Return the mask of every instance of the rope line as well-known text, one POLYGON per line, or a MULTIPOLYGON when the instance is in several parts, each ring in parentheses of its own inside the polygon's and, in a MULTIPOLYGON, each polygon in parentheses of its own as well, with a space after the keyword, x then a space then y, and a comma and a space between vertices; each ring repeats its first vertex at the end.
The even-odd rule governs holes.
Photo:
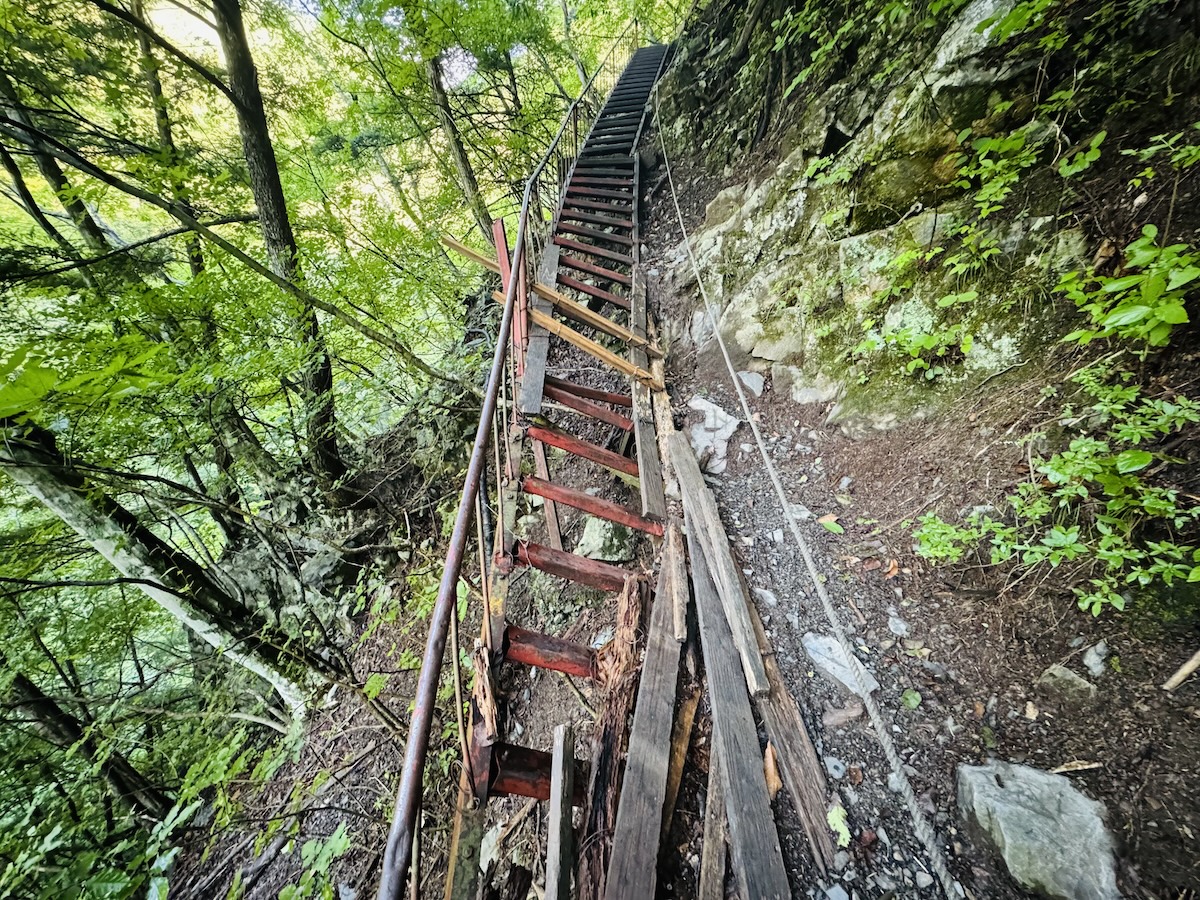
MULTIPOLYGON (((719 328, 718 316, 704 283, 704 278, 692 249, 679 203, 659 115, 658 83, 654 89, 654 120, 659 139, 672 200, 689 260, 695 274, 706 313, 746 420, 750 427, 789 529, 804 561, 806 569, 835 639, 849 662, 858 663, 847 635, 839 620, 808 544, 792 511, 779 474, 769 453, 719 328)), ((867 689, 862 676, 864 670, 860 663, 850 666, 858 691, 891 771, 889 786, 897 785, 914 825, 914 831, 924 848, 930 864, 947 898, 962 898, 966 893, 950 874, 933 828, 920 806, 879 707, 867 689)))

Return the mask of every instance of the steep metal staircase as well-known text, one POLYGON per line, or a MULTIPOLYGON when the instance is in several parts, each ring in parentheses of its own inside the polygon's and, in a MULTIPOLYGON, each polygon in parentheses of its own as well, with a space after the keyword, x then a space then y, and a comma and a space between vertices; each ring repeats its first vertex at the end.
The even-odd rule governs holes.
MULTIPOLYGON (((562 129, 526 187, 514 251, 510 253, 503 221, 494 223, 495 257, 489 257, 447 238, 446 245, 500 275, 503 290, 494 295, 504 311, 484 405, 425 654, 391 833, 385 850, 379 898, 397 900, 409 868, 434 702, 473 511, 483 514, 487 459, 495 460, 497 523, 488 566, 482 632, 474 653, 474 683, 446 897, 458 896, 474 878, 485 805, 492 796, 514 795, 552 801, 551 818, 570 823, 571 805, 584 803, 584 773, 560 735, 556 753, 508 743, 495 685, 503 664, 533 666, 585 678, 597 677, 597 653, 590 646, 521 627, 507 619, 510 577, 528 567, 618 596, 618 604, 642 603, 650 593, 646 572, 588 559, 563 549, 560 507, 569 507, 661 540, 666 512, 661 463, 655 434, 651 391, 662 391, 662 354, 648 335, 645 285, 639 270, 640 161, 637 152, 650 94, 667 61, 669 46, 638 48, 620 70, 612 52, 568 113, 562 129), (538 497, 545 517, 545 544, 518 539, 515 525, 520 496, 538 497), (584 461, 588 479, 601 486, 588 491, 554 480, 547 446, 584 461), (594 495, 614 483, 614 476, 638 488, 640 503, 635 507, 594 495), (569 376, 582 359, 611 373, 602 387, 569 376), (596 118, 581 140, 578 132, 590 109, 596 118), (606 71, 621 72, 604 99, 606 71), (529 212, 539 207, 554 210, 548 221, 529 212), (562 423, 571 420, 592 439, 579 436, 562 423), (611 383, 612 373, 628 383, 628 392, 611 383), (526 262, 541 252, 536 271, 526 262)), ((566 896, 548 880, 546 897, 566 896)))

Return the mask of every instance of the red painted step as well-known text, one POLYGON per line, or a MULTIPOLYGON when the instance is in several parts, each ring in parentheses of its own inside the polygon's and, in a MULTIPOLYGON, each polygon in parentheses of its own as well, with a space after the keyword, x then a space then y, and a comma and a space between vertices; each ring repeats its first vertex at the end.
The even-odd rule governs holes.
POLYGON ((583 511, 595 516, 656 536, 662 536, 664 532, 662 523, 640 515, 621 505, 589 495, 580 491, 547 482, 532 476, 524 476, 521 481, 521 490, 583 511))

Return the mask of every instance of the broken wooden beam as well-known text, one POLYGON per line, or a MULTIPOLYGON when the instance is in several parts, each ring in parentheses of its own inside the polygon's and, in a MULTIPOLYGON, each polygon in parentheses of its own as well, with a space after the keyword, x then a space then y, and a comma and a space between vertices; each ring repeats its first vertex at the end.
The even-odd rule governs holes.
POLYGON ((703 553, 708 570, 712 572, 734 645, 740 657, 747 687, 754 696, 762 695, 771 690, 750 618, 746 600, 741 588, 740 573, 735 563, 713 494, 704 482, 699 466, 685 435, 677 433, 670 436, 671 459, 681 489, 693 566, 693 582, 698 548, 703 553), (691 547, 694 537, 697 548, 691 547))
POLYGON ((720 755, 733 869, 741 897, 765 900, 787 900, 791 896, 764 771, 763 756, 737 652, 721 600, 696 534, 688 533, 688 547, 713 719, 713 750, 720 755))
POLYGON ((554 736, 546 865, 545 900, 570 900, 573 865, 573 847, 572 798, 574 794, 574 736, 570 724, 561 724, 555 727, 554 736))
POLYGON ((656 895, 660 832, 666 809, 667 780, 681 649, 673 636, 673 612, 663 590, 664 571, 660 576, 650 620, 647 644, 629 739, 629 750, 625 765, 605 892, 605 900, 642 900, 656 895))
POLYGON ((727 849, 728 831, 719 751, 713 746, 710 757, 705 807, 700 870, 698 875, 697 900, 726 900, 725 883, 728 853, 727 849))

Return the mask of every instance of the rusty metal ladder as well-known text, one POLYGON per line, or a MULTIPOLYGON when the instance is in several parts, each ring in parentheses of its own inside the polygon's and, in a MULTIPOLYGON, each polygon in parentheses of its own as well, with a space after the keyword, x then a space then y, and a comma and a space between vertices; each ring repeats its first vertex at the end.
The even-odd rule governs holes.
MULTIPOLYGON (((567 174, 536 275, 527 286, 520 271, 511 350, 517 374, 517 391, 506 433, 508 467, 498 474, 501 508, 487 585, 483 638, 474 655, 475 688, 471 697, 465 787, 481 807, 492 797, 508 795, 547 800, 551 791, 552 754, 505 742, 494 686, 501 664, 533 666, 590 679, 596 676, 596 652, 589 646, 524 628, 507 621, 508 581, 515 570, 528 567, 615 595, 646 579, 644 573, 580 556, 563 549, 557 507, 567 506, 656 538, 664 535, 665 501, 650 393, 662 389, 661 352, 649 338, 645 283, 638 269, 640 165, 637 149, 650 93, 666 62, 668 47, 660 45, 638 49, 614 87, 567 174), (638 480, 640 510, 553 481, 545 447, 556 448, 588 462, 600 474, 638 480), (594 388, 553 374, 549 350, 557 339, 629 380, 629 393, 594 388), (613 443, 636 450, 633 457, 580 437, 545 418, 556 410, 581 415, 613 430, 613 443), (519 495, 540 497, 546 520, 547 545, 517 540, 513 529, 519 495), (534 475, 521 471, 526 449, 532 453, 534 475), (622 345, 623 354, 608 349, 615 341, 622 345)), ((448 246, 499 274, 506 292, 513 274, 508 269, 509 252, 503 222, 494 223, 496 256, 490 259, 450 239, 448 246)), ((575 779, 575 804, 582 803, 582 772, 575 779)), ((459 843, 461 822, 456 822, 455 844, 459 843)))

